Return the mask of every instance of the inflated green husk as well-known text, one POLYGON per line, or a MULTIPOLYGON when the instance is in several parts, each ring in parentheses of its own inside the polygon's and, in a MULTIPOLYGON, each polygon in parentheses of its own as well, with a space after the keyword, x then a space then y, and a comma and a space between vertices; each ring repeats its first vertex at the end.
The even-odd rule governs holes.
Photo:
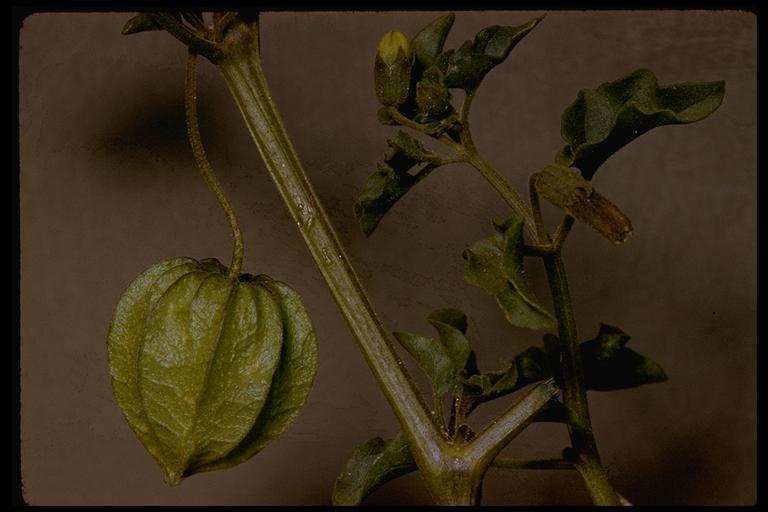
POLYGON ((170 485, 178 485, 183 478, 199 472, 232 467, 250 458, 286 429, 306 401, 316 371, 317 351, 314 330, 299 298, 288 286, 263 276, 234 278, 229 276, 226 268, 214 259, 198 261, 184 257, 165 261, 149 268, 130 285, 121 298, 114 313, 108 336, 108 353, 114 393, 128 423, 140 441, 161 466, 170 485))

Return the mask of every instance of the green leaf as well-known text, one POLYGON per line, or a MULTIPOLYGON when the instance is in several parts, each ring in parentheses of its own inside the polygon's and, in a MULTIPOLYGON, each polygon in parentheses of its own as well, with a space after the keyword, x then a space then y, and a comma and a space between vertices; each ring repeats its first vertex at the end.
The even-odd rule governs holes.
POLYGON ((453 362, 445 346, 441 343, 432 339, 404 332, 395 332, 394 335, 398 341, 416 361, 426 374, 431 382, 436 394, 441 395, 451 389, 454 375, 454 367, 453 362))
POLYGON ((378 164, 378 170, 369 177, 363 191, 354 205, 354 213, 360 224, 362 231, 366 236, 370 236, 374 231, 384 216, 389 210, 417 181, 414 177, 407 173, 399 174, 386 164, 378 164))
POLYGON ((441 341, 446 351, 452 362, 455 371, 459 372, 465 368, 471 352, 470 344, 465 335, 467 327, 467 319, 465 314, 459 310, 450 308, 433 311, 429 316, 428 320, 433 327, 437 330, 441 341))
POLYGON ((595 89, 582 89, 575 102, 565 110, 562 116, 561 134, 567 144, 556 157, 556 162, 562 166, 578 168, 586 179, 591 179, 601 164, 622 147, 652 128, 672 124, 689 124, 704 119, 717 109, 721 103, 725 92, 724 81, 708 82, 690 82, 659 86, 653 71, 641 69, 615 81, 603 83, 595 89))
POLYGON ((395 171, 401 174, 407 172, 416 165, 427 160, 432 159, 436 156, 433 152, 426 150, 421 142, 401 130, 399 130, 395 138, 386 141, 390 148, 385 155, 385 163, 392 167, 395 171))
POLYGON ((549 367, 547 356, 544 350, 539 347, 532 346, 519 354, 501 370, 474 375, 464 380, 464 384, 476 389, 474 393, 470 393, 475 402, 480 403, 488 401, 513 392, 535 382, 549 378, 552 374, 549 367))
POLYGON ((263 410, 248 434, 224 459, 196 468, 196 471, 208 471, 231 467, 247 460, 259 452, 286 430, 295 419, 306 402, 312 387, 318 364, 318 350, 315 332, 311 321, 297 293, 284 283, 272 280, 263 274, 254 280, 268 291, 280 306, 283 324, 283 339, 280 363, 274 375, 268 397, 263 410))
MULTIPOLYGON (((655 362, 626 347, 630 337, 620 329, 606 324, 600 324, 600 328, 596 338, 580 343, 580 349, 585 378, 586 389, 606 391, 636 387, 644 384, 667 381, 667 376, 663 369, 655 362)), ((560 342, 556 335, 548 334, 544 339, 550 366, 556 368, 559 374, 560 360, 560 342)))
POLYGON ((557 165, 549 165, 533 175, 536 189, 543 197, 575 218, 587 224, 610 241, 617 245, 624 241, 628 235, 632 233, 632 225, 628 217, 606 198, 597 192, 589 181, 584 178, 578 170, 557 165))
POLYGON ((615 390, 636 387, 644 384, 667 381, 667 376, 663 369, 655 362, 641 355, 625 346, 631 337, 619 329, 602 323, 597 337, 581 344, 581 352, 587 388, 597 390, 615 390))
POLYGON ((396 137, 387 141, 389 148, 386 154, 384 163, 377 164, 378 170, 369 177, 363 191, 355 203, 354 212, 365 235, 370 236, 389 209, 418 182, 429 174, 435 167, 426 165, 417 176, 408 173, 416 165, 434 158, 435 154, 425 149, 422 143, 402 131, 398 131, 396 137))
POLYGON ((478 241, 471 248, 464 251, 463 256, 466 261, 464 276, 468 283, 481 288, 494 297, 510 323, 515 326, 533 329, 552 329, 555 324, 554 318, 541 306, 536 302, 523 277, 522 254, 522 220, 517 219, 509 221, 496 229, 501 231, 494 234, 491 238, 478 241))
POLYGON ((470 90, 475 89, 489 71, 506 59, 510 52, 543 18, 537 18, 522 25, 513 27, 495 25, 481 30, 475 37, 473 41, 467 41, 457 50, 452 54, 446 70, 445 83, 446 87, 470 90))
POLYGON ((403 433, 398 433, 391 441, 387 442, 378 437, 370 440, 356 448, 346 465, 344 470, 335 482, 332 499, 333 506, 352 505, 359 505, 363 499, 383 484, 393 479, 416 470, 418 470, 403 433))
POLYGON ((146 31, 163 30, 147 13, 141 13, 131 18, 126 22, 121 31, 123 35, 127 35, 134 34, 146 31))
POLYGON ((433 65, 435 61, 442 51, 444 43, 451 28, 455 20, 455 16, 452 12, 434 20, 413 37, 411 44, 411 48, 416 57, 416 61, 425 69, 433 65))

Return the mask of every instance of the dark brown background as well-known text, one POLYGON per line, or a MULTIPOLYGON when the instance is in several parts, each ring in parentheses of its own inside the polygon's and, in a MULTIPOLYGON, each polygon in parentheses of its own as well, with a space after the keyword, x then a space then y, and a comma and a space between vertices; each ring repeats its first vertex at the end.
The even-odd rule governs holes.
MULTIPOLYGON (((104 340, 114 305, 126 285, 149 265, 176 255, 229 259, 231 238, 219 208, 194 167, 185 136, 182 99, 185 50, 165 32, 122 37, 119 30, 129 14, 35 14, 23 22, 20 59, 21 215, 22 466, 25 498, 34 504, 328 504, 333 482, 354 446, 373 436, 392 437, 397 426, 271 182, 224 83, 210 64, 201 65, 200 97, 203 136, 215 168, 240 215, 247 243, 244 270, 287 281, 303 296, 319 334, 322 363, 307 407, 287 433, 255 458, 233 470, 194 476, 177 488, 167 488, 156 465, 132 435, 111 395, 104 340)), ((591 410, 603 458, 618 489, 636 504, 747 504, 755 500, 755 271, 756 89, 755 16, 744 12, 553 12, 516 48, 508 61, 489 75, 476 100, 472 118, 477 146, 521 190, 528 174, 549 162, 561 145, 558 118, 579 90, 648 66, 662 82, 727 80, 727 93, 721 109, 701 123, 654 130, 611 158, 595 178, 595 186, 631 216, 636 232, 618 249, 582 225, 575 228, 565 254, 581 337, 592 338, 600 321, 619 326, 633 336, 630 346, 661 363, 671 377, 668 383, 609 393, 590 392, 591 410)), ((505 206, 475 172, 461 165, 443 169, 419 186, 394 208, 371 239, 363 238, 352 215, 352 203, 395 130, 378 125, 372 83, 372 56, 381 33, 398 28, 411 36, 438 13, 267 13, 262 16, 263 64, 290 134, 372 300, 389 329, 432 334, 424 316, 437 307, 460 307, 470 315, 470 335, 486 370, 541 339, 539 334, 510 329, 486 293, 463 284, 461 250, 491 232, 490 217, 504 218, 505 206)), ((509 472, 491 469, 485 488, 485 504, 532 504, 589 503, 579 477, 571 472, 509 472)), ((519 457, 556 457, 568 439, 562 426, 534 424, 504 452, 519 457)), ((519 25, 542 12, 460 12, 447 46, 455 47, 489 24, 519 25)), ((371 504, 427 504, 430 500, 417 474, 393 482, 369 498, 371 504)), ((532 274, 541 285, 542 269, 531 263, 532 274)))

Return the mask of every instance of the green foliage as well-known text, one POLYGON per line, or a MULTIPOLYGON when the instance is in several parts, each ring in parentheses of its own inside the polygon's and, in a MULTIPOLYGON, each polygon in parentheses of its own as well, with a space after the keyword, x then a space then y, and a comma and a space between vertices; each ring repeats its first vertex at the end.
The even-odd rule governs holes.
POLYGON ((404 435, 401 431, 388 443, 378 436, 357 447, 350 458, 341 474, 335 482, 332 498, 333 505, 337 506, 346 505, 358 505, 367 496, 379 487, 389 481, 402 475, 416 470, 417 468, 404 435))
POLYGON ((123 35, 129 35, 147 31, 162 30, 162 27, 156 24, 154 20, 147 13, 140 13, 127 21, 123 27, 122 32, 123 35))
POLYGON ((580 347, 586 381, 586 388, 605 391, 629 388, 651 383, 663 382, 667 380, 667 376, 663 369, 655 362, 641 355, 625 346, 631 337, 619 329, 602 323, 597 336, 593 339, 582 343, 580 347))
POLYGON ((415 35, 411 41, 411 47, 415 55, 416 61, 423 69, 427 69, 434 64, 443 49, 444 44, 448 34, 455 20, 455 16, 452 12, 436 19, 425 27, 415 35))
POLYGON ((545 352, 541 348, 532 346, 516 356, 500 370, 473 374, 464 380, 466 399, 472 400, 471 409, 482 403, 495 399, 521 389, 529 384, 543 380, 550 377, 551 373, 545 352))
POLYGON ((672 124, 687 124, 703 120, 718 108, 724 96, 725 86, 724 81, 708 82, 690 82, 659 86, 653 71, 640 69, 623 78, 602 84, 595 89, 582 89, 575 102, 565 110, 562 116, 561 134, 567 145, 556 156, 556 163, 568 167, 577 167, 586 179, 590 180, 601 164, 622 147, 652 128, 672 124))
POLYGON ((284 431, 306 401, 316 371, 317 361, 314 331, 299 299, 287 286, 264 277, 243 280, 229 277, 226 268, 213 258, 198 262, 190 258, 175 258, 150 267, 130 285, 118 303, 108 333, 108 353, 114 393, 128 423, 140 441, 161 466, 170 485, 178 485, 183 478, 202 471, 231 467, 249 458, 284 431))
POLYGON ((473 41, 467 41, 450 56, 445 77, 445 83, 447 87, 471 90, 477 87, 489 71, 504 61, 512 50, 543 18, 537 18, 522 25, 513 27, 495 25, 484 29, 477 33, 473 41))
POLYGON ((387 211, 417 183, 432 171, 437 165, 425 165, 417 175, 413 175, 408 172, 419 164, 435 161, 436 155, 425 149, 421 142, 411 137, 403 131, 399 131, 396 137, 387 141, 390 148, 386 155, 383 163, 379 163, 376 171, 368 179, 364 189, 354 206, 354 213, 360 224, 363 231, 367 237, 371 235, 387 211))
POLYGON ((524 274, 522 246, 523 242, 522 236, 523 222, 520 217, 514 217, 505 223, 496 227, 496 233, 490 238, 476 242, 471 248, 464 251, 463 256, 466 261, 464 276, 467 282, 484 290, 494 298, 510 323, 518 327, 533 329, 550 329, 555 327, 555 320, 535 299, 524 274))
POLYGON ((451 388, 454 376, 453 362, 446 347, 441 343, 433 339, 404 332, 395 332, 394 335, 398 341, 409 353, 424 371, 430 380, 437 395, 442 395, 451 388))

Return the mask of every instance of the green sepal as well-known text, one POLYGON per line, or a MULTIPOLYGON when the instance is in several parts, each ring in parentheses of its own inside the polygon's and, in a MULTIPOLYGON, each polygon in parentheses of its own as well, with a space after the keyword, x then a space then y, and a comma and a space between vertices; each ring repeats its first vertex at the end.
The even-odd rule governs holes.
POLYGON ((594 89, 584 89, 580 91, 576 100, 562 113, 561 135, 567 145, 556 156, 556 163, 568 167, 577 167, 586 180, 590 180, 599 167, 615 152, 650 129, 664 125, 693 123, 706 118, 720 106, 725 92, 724 81, 706 82, 689 82, 658 86, 654 73, 646 69, 640 69, 616 81, 604 83, 594 89))
POLYGON ((488 72, 506 59, 511 51, 543 18, 539 17, 519 26, 502 26, 496 25, 488 27, 478 32, 473 41, 467 41, 451 55, 445 75, 445 85, 450 88, 458 88, 466 90, 473 90, 478 86, 488 72))
POLYGON ((416 464, 413 458, 404 434, 401 432, 388 442, 379 437, 374 438, 355 448, 343 471, 335 482, 332 497, 333 506, 356 505, 361 503, 363 499, 379 487, 395 478, 417 470, 416 464))

